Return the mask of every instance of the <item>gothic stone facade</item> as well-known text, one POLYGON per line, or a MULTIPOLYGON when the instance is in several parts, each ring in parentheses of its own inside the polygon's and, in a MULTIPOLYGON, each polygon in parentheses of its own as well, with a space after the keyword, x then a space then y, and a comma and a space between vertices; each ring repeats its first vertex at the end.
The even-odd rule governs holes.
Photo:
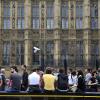
POLYGON ((64 66, 65 60, 66 62, 68 67, 96 67, 100 60, 100 10, 100 0, 0 0, 0 65, 2 66, 17 65, 25 64, 28 66, 40 66, 38 65, 47 66, 60 67, 64 66), (42 50, 36 53, 33 52, 33 48, 34 46, 38 47, 42 50))

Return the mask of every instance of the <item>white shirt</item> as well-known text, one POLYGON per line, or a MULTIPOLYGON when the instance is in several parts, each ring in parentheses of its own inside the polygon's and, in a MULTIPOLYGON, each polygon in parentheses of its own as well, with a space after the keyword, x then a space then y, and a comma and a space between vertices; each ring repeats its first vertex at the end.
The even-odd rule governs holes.
POLYGON ((87 82, 88 85, 88 83, 92 77, 91 73, 87 73, 85 77, 85 81, 87 82))
POLYGON ((71 85, 73 84, 72 75, 70 73, 68 76, 68 84, 71 85))
POLYGON ((73 76, 72 77, 73 85, 77 85, 78 81, 77 75, 73 76))
POLYGON ((28 79, 29 85, 39 85, 40 83, 40 76, 35 72, 34 72, 28 76, 28 79))

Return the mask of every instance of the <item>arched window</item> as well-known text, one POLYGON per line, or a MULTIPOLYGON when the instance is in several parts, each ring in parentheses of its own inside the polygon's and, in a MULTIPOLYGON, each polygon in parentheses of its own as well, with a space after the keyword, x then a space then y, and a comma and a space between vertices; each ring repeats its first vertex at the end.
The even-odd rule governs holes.
POLYGON ((10 10, 10 2, 8 1, 4 1, 3 6, 3 15, 4 19, 3 23, 4 29, 10 29, 10 13, 11 15, 10 10))
POLYGON ((18 2, 18 5, 17 8, 18 6, 17 11, 17 28, 20 29, 24 29, 24 1, 20 2, 18 2))
POLYGON ((24 43, 22 41, 18 41, 16 45, 16 63, 17 65, 21 65, 24 64, 24 43))
POLYGON ((82 29, 83 25, 83 1, 76 1, 76 29, 82 29))
POLYGON ((51 65, 52 67, 54 64, 54 42, 52 41, 48 41, 46 45, 46 65, 49 66, 51 65))
POLYGON ((38 47, 39 49, 39 42, 37 41, 33 41, 32 51, 32 64, 35 65, 39 65, 40 60, 39 59, 39 54, 41 53, 38 52, 34 53, 34 48, 33 50, 34 47, 38 47))
POLYGON ((4 41, 3 44, 3 65, 9 65, 10 63, 10 56, 11 46, 9 41, 4 41))
POLYGON ((61 66, 64 66, 64 60, 66 60, 68 65, 68 41, 62 41, 61 44, 61 66))
POLYGON ((46 4, 48 5, 46 5, 47 7, 46 11, 47 19, 47 29, 53 29, 54 27, 54 2, 50 0, 50 2, 49 0, 46 4))
POLYGON ((91 28, 93 29, 97 29, 98 27, 98 0, 91 0, 90 4, 91 6, 90 5, 90 10, 91 22, 91 28))
POLYGON ((84 48, 83 45, 83 41, 81 40, 79 41, 77 41, 76 44, 76 67, 82 67, 84 63, 83 62, 83 52, 84 48))
POLYGON ((60 0, 62 1, 61 4, 61 25, 62 29, 68 29, 68 1, 66 1, 60 0))
POLYGON ((32 2, 32 28, 35 29, 39 29, 39 0, 36 0, 32 2))

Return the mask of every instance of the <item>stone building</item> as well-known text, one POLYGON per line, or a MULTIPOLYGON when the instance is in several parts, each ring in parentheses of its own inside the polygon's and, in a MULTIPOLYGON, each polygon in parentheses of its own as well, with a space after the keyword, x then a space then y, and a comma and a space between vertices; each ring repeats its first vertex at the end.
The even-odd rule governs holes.
POLYGON ((0 65, 2 66, 17 65, 25 64, 28 66, 40 66, 38 65, 44 66, 59 67, 64 66, 65 61, 66 62, 68 67, 82 67, 82 68, 87 66, 92 67, 96 67, 96 65, 98 65, 100 58, 100 4, 100 0, 0 0, 0 65), (39 47, 41 50, 36 53, 33 52, 33 48, 34 46, 39 47))

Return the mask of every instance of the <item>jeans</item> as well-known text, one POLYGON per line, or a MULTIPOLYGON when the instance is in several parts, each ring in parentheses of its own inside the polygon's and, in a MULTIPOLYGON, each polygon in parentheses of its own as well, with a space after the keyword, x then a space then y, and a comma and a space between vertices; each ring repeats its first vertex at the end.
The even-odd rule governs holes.
POLYGON ((29 88, 28 93, 42 93, 42 92, 39 86, 37 85, 29 85, 29 88))
POLYGON ((6 90, 6 92, 11 93, 19 93, 20 91, 20 89, 8 88, 10 89, 6 90))

